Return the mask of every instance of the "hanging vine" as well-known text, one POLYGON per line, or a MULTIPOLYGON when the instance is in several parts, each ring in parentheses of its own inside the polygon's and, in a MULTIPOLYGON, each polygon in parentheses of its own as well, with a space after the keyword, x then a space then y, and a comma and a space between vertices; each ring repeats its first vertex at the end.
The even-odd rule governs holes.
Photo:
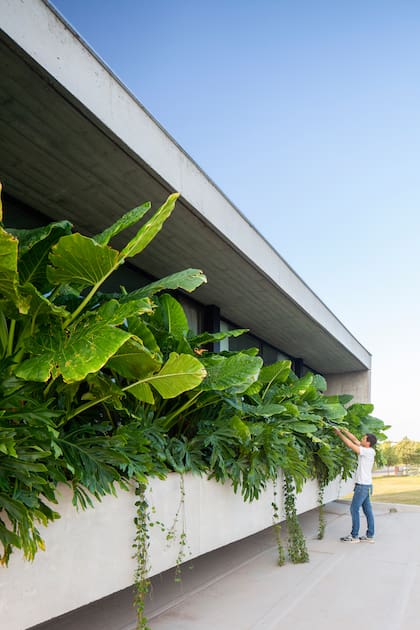
POLYGON ((294 563, 304 563, 309 561, 309 556, 304 535, 297 517, 296 506, 296 497, 294 484, 291 476, 285 473, 284 480, 284 489, 285 505, 286 521, 288 533, 288 545, 287 549, 290 560, 294 563))
POLYGON ((149 548, 150 544, 149 523, 150 519, 149 510, 149 505, 146 496, 146 489, 147 487, 145 483, 139 483, 136 488, 135 492, 137 499, 135 503, 136 509, 136 516, 134 520, 136 528, 136 534, 133 546, 135 550, 134 556, 137 562, 134 579, 134 585, 135 597, 134 604, 136 608, 137 618, 136 630, 151 630, 147 624, 147 618, 144 613, 146 596, 149 590, 150 585, 149 574, 149 548))
POLYGON ((281 536, 281 523, 278 500, 278 494, 277 489, 278 477, 273 482, 273 499, 272 503, 273 513, 273 525, 277 548, 278 554, 278 565, 281 566, 285 565, 286 556, 281 536))
POLYGON ((181 472, 179 475, 180 483, 180 498, 177 510, 172 525, 168 531, 167 530, 166 538, 168 545, 174 543, 178 540, 178 545, 179 545, 175 569, 175 582, 181 582, 181 566, 187 556, 192 554, 188 548, 186 529, 185 504, 185 481, 184 476, 181 472), (178 536, 178 527, 181 520, 181 531, 178 536))
POLYGON ((328 482, 326 478, 319 478, 318 481, 319 486, 318 495, 319 516, 318 527, 318 531, 317 537, 320 541, 324 538, 326 523, 325 513, 324 496, 325 488, 328 482))

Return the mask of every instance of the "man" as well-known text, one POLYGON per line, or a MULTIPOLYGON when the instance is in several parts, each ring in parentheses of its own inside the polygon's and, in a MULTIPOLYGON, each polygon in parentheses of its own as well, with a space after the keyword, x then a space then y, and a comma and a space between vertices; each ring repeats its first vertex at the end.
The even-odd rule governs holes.
POLYGON ((363 542, 374 543, 374 517, 370 498, 372 491, 372 471, 375 455, 374 447, 378 439, 372 434, 366 434, 360 441, 346 429, 333 428, 335 432, 344 443, 344 444, 358 454, 358 465, 355 477, 355 487, 350 509, 352 520, 352 527, 350 535, 341 538, 340 540, 344 542, 355 543, 363 542), (367 530, 366 535, 359 538, 360 518, 360 508, 362 508, 367 520, 367 530))

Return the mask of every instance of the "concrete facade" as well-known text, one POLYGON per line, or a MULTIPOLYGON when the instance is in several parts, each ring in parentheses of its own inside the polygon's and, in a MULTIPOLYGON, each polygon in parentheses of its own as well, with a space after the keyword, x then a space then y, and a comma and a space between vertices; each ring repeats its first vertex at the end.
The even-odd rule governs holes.
POLYGON ((325 374, 328 384, 327 395, 336 395, 350 393, 354 396, 354 402, 369 402, 371 397, 371 371, 364 370, 366 371, 353 372, 340 374, 325 374))
MULTIPOLYGON (((7 630, 25 630, 37 624, 59 616, 126 589, 132 585, 136 565, 131 544, 134 539, 135 498, 134 493, 120 491, 116 497, 107 496, 92 509, 76 512, 71 503, 71 494, 68 488, 62 487, 62 499, 57 509, 63 518, 41 531, 46 543, 46 552, 38 554, 33 563, 26 562, 17 554, 13 554, 9 568, 0 568, 1 620, 7 630)), ((187 539, 185 561, 200 557, 212 551, 248 537, 271 526, 273 521, 273 487, 267 488, 258 501, 247 503, 228 486, 187 474, 185 478, 185 505, 181 512, 175 529, 178 538, 184 523, 187 539)), ((159 526, 151 527, 150 564, 150 575, 157 575, 175 566, 180 549, 178 542, 168 544, 166 536, 176 517, 180 500, 180 476, 172 473, 165 481, 151 480, 148 499, 150 505, 155 508, 150 520, 166 524, 163 532, 159 526)), ((307 483, 297 501, 297 512, 304 513, 318 505, 318 487, 316 481, 307 483)), ((349 485, 335 481, 327 486, 324 497, 326 502, 333 500, 350 489, 349 485)), ((73 613, 73 630, 85 630, 78 623, 78 613, 73 613)), ((101 630, 115 630, 115 626, 103 624, 101 630)), ((279 477, 277 496, 281 497, 282 481, 279 477)), ((283 514, 283 502, 279 498, 279 514, 283 514)))
MULTIPOLYGON (((53 220, 69 219, 84 234, 95 234, 114 222, 122 213, 144 201, 150 201, 156 209, 173 190, 182 193, 176 210, 162 232, 132 265, 125 278, 134 284, 142 274, 155 279, 189 267, 202 268, 209 281, 188 298, 191 317, 199 326, 211 308, 221 320, 237 327, 249 328, 253 337, 280 355, 289 357, 296 366, 326 375, 330 393, 353 393, 355 401, 369 402, 371 355, 190 157, 177 144, 45 0, 0 0, 0 59, 2 66, 2 89, 0 97, 0 177, 4 190, 4 221, 6 226, 40 224, 53 220)), ((8 630, 22 630, 129 587, 132 581, 133 496, 127 493, 107 498, 93 510, 78 515, 63 490, 63 519, 46 530, 47 550, 31 565, 14 556, 9 569, 0 569, 0 615, 8 630), (77 580, 62 580, 63 575, 77 576, 77 580)), ((194 558, 271 526, 271 489, 259 503, 245 504, 229 488, 187 477, 186 504, 189 542, 194 558)), ((178 476, 172 476, 165 482, 153 485, 153 497, 165 523, 170 523, 175 510, 173 499, 178 499, 178 476)), ((166 549, 159 538, 152 545, 152 575, 176 564, 176 551, 166 549)), ((297 505, 301 513, 317 505, 317 488, 308 484, 297 505)), ((335 485, 325 500, 336 499, 339 487, 335 485)))
MULTIPOLYGON (((223 318, 240 327, 250 328, 253 334, 292 357, 297 357, 313 370, 323 373, 348 373, 370 369, 371 356, 368 352, 185 152, 176 143, 44 0, 24 0, 18 3, 1 0, 0 56, 3 70, 0 133, 0 148, 2 152, 1 176, 6 195, 54 220, 68 219, 84 233, 93 234, 108 226, 125 211, 146 200, 156 207, 174 190, 182 193, 177 208, 164 230, 133 264, 151 276, 160 277, 187 267, 203 268, 209 282, 195 292, 194 297, 201 305, 218 305, 223 318)), ((5 224, 13 220, 14 211, 5 204, 5 224)))

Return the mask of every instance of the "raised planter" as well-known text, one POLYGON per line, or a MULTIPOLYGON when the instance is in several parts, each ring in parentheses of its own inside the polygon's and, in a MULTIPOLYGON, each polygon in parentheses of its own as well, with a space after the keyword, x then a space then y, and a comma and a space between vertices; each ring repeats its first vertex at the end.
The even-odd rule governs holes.
MULTIPOLYGON (((46 551, 39 553, 33 563, 26 562, 17 552, 12 555, 9 567, 0 569, 0 610, 1 626, 8 630, 25 630, 34 625, 70 611, 130 586, 133 582, 135 567, 132 544, 134 538, 135 492, 118 491, 117 497, 107 496, 92 509, 77 512, 71 504, 71 491, 63 485, 58 511, 63 517, 42 531, 46 544, 46 551)), ((187 556, 193 558, 253 534, 272 525, 273 513, 272 506, 273 488, 269 487, 257 502, 245 503, 240 494, 234 494, 229 484, 224 485, 188 474, 184 478, 185 500, 179 512, 178 533, 183 522, 185 527, 187 556)), ((166 532, 156 526, 152 527, 150 552, 151 564, 150 575, 154 575, 176 565, 179 547, 176 542, 168 545, 166 538, 167 531, 172 525, 180 503, 180 476, 172 473, 164 480, 151 480, 148 501, 155 509, 151 514, 151 520, 165 523, 166 532)), ((301 513, 318 506, 318 483, 310 480, 298 496, 297 511, 301 513)), ((324 497, 326 503, 349 491, 352 484, 337 481, 326 487, 324 497)), ((276 491, 281 498, 282 491, 280 486, 276 491)))

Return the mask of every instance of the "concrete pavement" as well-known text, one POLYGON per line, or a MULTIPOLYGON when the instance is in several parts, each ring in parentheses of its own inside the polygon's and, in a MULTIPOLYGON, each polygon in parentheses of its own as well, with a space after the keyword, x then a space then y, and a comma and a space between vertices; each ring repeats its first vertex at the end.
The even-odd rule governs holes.
POLYGON ((326 527, 324 540, 317 540, 318 514, 316 509, 299 517, 307 540, 311 560, 308 564, 278 566, 276 545, 271 529, 192 561, 192 569, 184 568, 181 584, 174 583, 173 572, 153 577, 151 599, 147 605, 146 612, 151 630, 289 630, 345 630, 359 626, 375 630, 418 630, 420 623, 420 507, 374 503, 377 535, 375 544, 352 544, 339 542, 339 537, 350 532, 349 502, 337 501, 326 505, 326 527))

